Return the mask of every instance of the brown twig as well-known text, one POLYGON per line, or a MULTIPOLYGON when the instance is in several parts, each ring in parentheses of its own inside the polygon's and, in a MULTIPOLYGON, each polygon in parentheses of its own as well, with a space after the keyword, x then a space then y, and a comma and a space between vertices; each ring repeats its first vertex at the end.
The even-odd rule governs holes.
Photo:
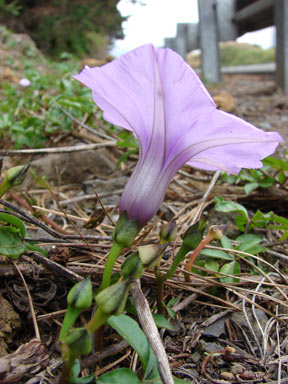
MULTIPOLYGON (((28 210, 35 216, 37 213, 34 206, 29 205, 26 201, 11 191, 8 192, 8 193, 12 199, 16 201, 19 205, 28 210)), ((56 223, 53 220, 41 213, 41 217, 43 221, 44 221, 57 231, 59 232, 67 235, 72 234, 72 233, 65 230, 56 223)))
POLYGON ((41 339, 38 325, 34 309, 33 304, 32 298, 30 294, 30 292, 23 275, 21 271, 18 267, 16 262, 12 261, 13 264, 20 276, 25 288, 27 295, 29 303, 31 314, 32 319, 34 327, 35 335, 36 339, 40 341, 41 341, 41 339))
POLYGON ((64 153, 75 152, 86 151, 92 149, 102 148, 107 147, 111 147, 116 146, 116 141, 107 141, 107 142, 91 144, 80 145, 72 146, 61 147, 49 148, 31 149, 9 150, 0 150, 0 156, 23 155, 34 155, 41 154, 64 153))
POLYGON ((105 213, 105 214, 113 226, 115 226, 115 223, 109 214, 104 205, 102 202, 102 201, 95 188, 94 187, 94 192, 102 208, 105 213))
POLYGON ((146 335, 158 362, 158 366, 162 383, 167 384, 174 384, 174 382, 168 360, 163 344, 151 313, 149 305, 141 289, 140 280, 141 279, 137 279, 131 286, 131 291, 135 304, 139 320, 146 335))
POLYGON ((31 252, 27 252, 27 255, 44 265, 51 270, 66 277, 68 279, 73 282, 78 281, 76 282, 83 280, 84 278, 78 274, 53 261, 43 256, 41 253, 32 251, 31 252))

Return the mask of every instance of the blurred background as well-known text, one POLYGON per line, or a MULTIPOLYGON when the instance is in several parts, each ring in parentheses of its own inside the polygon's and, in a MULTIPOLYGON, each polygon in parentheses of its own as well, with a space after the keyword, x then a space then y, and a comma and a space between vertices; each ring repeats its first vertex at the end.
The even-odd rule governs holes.
MULTIPOLYGON (((71 135, 79 137, 78 121, 90 125, 94 130, 99 130, 99 121, 103 122, 101 111, 96 107, 91 98, 90 90, 72 79, 71 75, 78 73, 86 65, 92 67, 102 65, 143 44, 152 43, 157 47, 169 46, 177 51, 201 76, 207 87, 218 83, 216 90, 209 89, 211 93, 220 93, 220 83, 226 93, 216 105, 232 113, 238 104, 244 105, 242 100, 237 101, 237 97, 246 97, 251 90, 252 74, 259 76, 253 78, 255 88, 259 94, 275 93, 277 89, 275 82, 276 74, 275 67, 275 28, 273 24, 273 7, 276 3, 271 0, 218 0, 216 8, 222 19, 219 25, 226 34, 220 41, 216 62, 214 57, 201 59, 205 52, 200 52, 200 41, 199 14, 203 4, 214 5, 213 0, 139 0, 0 0, 0 110, 0 139, 2 148, 36 148, 59 145, 71 135), (245 19, 238 29, 230 34, 234 22, 232 10, 239 4, 244 6, 242 13, 250 10, 250 19, 245 19), (209 70, 221 66, 221 78, 209 77, 209 70), (191 45, 186 42, 190 39, 189 25, 194 29, 194 39, 191 45), (229 21, 228 34, 223 26, 225 20, 229 21), (264 6, 264 11, 254 13, 255 9, 259 11, 259 4, 264 6), (205 74, 202 63, 210 66, 205 74), (267 15, 266 28, 261 28, 267 15), (246 74, 247 78, 240 78, 239 74, 246 74), (184 26, 186 33, 181 35, 184 26), (247 69, 251 65, 256 67, 247 69)), ((246 110, 242 117, 250 120, 250 114, 246 110)), ((275 118, 272 125, 284 123, 275 118)), ((206 31, 211 23, 206 21, 204 25, 206 31)), ((259 118, 263 119, 263 107, 259 113, 259 118)), ((262 122, 257 120, 253 124, 261 126, 262 122)), ((280 86, 285 82, 280 79, 280 86)), ((131 151, 135 150, 133 142, 131 151)), ((251 110, 251 102, 247 105, 251 110)), ((208 45, 207 52, 211 51, 208 45)), ((284 46, 286 40, 282 39, 284 46)))
MULTIPOLYGON (((164 46, 164 38, 176 37, 177 23, 198 23, 198 7, 197 0, 70 0, 13 0, 0 0, 0 24, 4 25, 14 32, 27 34, 31 37, 42 52, 57 59, 64 51, 82 57, 88 56, 104 60, 108 53, 117 58, 122 54, 140 45, 150 42, 159 47, 164 46)), ((245 34, 236 41, 260 46, 263 50, 275 47, 275 27, 269 27, 259 31, 245 34)))

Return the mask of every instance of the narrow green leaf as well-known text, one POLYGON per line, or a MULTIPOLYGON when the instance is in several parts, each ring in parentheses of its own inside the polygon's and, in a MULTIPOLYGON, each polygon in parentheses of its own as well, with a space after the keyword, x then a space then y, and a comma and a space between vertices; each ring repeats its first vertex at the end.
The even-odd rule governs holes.
POLYGON ((22 220, 11 214, 4 213, 0 213, 0 221, 11 224, 18 229, 22 239, 23 238, 24 238, 26 234, 26 231, 25 226, 22 220))
POLYGON ((140 381, 137 376, 134 372, 127 368, 119 368, 112 371, 106 373, 100 376, 97 380, 97 384, 140 384, 140 381))
POLYGON ((220 250, 210 249, 204 249, 200 252, 200 256, 201 255, 209 257, 216 259, 229 260, 234 260, 234 256, 226 252, 220 250))
POLYGON ((153 317, 156 325, 158 328, 162 328, 170 330, 174 330, 175 328, 165 317, 164 315, 160 314, 153 313, 153 317))
POLYGON ((144 372, 146 377, 153 378, 159 376, 156 357, 155 356, 142 329, 139 327, 138 323, 127 315, 122 314, 118 316, 111 316, 107 321, 111 327, 113 327, 133 348, 138 354, 142 364, 144 372))

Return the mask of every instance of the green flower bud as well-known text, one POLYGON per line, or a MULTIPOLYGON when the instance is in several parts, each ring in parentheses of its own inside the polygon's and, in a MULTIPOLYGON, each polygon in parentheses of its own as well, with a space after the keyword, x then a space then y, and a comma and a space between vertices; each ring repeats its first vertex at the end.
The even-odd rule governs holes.
POLYGON ((70 355, 75 357, 86 354, 90 353, 92 349, 92 336, 86 328, 73 328, 69 333, 66 339, 65 340, 65 344, 69 347, 70 355))
POLYGON ((11 168, 7 171, 6 175, 3 181, 0 185, 0 197, 4 195, 4 193, 5 193, 13 187, 20 185, 24 180, 27 174, 27 172, 30 166, 30 164, 26 165, 17 166, 12 168, 11 168))
POLYGON ((140 228, 137 220, 128 220, 127 213, 123 212, 120 217, 112 234, 113 240, 122 245, 126 247, 130 246, 139 232, 140 228))
POLYGON ((189 227, 182 237, 183 241, 183 245, 187 247, 187 248, 191 250, 196 248, 198 246, 202 239, 205 228, 206 223, 204 221, 200 221, 196 223, 189 227))
POLYGON ((227 227, 227 225, 214 225, 210 227, 208 231, 208 235, 206 236, 209 236, 211 240, 209 241, 216 240, 220 240, 222 237, 227 227))
POLYGON ((86 278, 86 279, 79 282, 72 287, 68 294, 67 299, 68 306, 69 306, 78 310, 82 310, 86 309, 90 307, 92 303, 93 294, 92 290, 92 286, 91 282, 90 277, 86 278))
POLYGON ((7 172, 4 180, 6 180, 10 183, 11 187, 13 186, 17 186, 21 184, 23 184, 22 183, 26 177, 30 164, 26 164, 28 165, 23 165, 14 167, 9 169, 7 172))
POLYGON ((175 220, 171 220, 171 221, 163 225, 160 231, 160 243, 163 244, 173 241, 174 241, 177 235, 177 231, 176 222, 175 220))
POLYGON ((112 285, 100 292, 96 297, 96 302, 103 313, 113 315, 120 315, 123 311, 125 307, 128 296, 130 283, 131 283, 131 279, 127 279, 112 285))
POLYGON ((142 262, 143 268, 147 269, 151 269, 160 262, 162 256, 164 251, 167 246, 167 244, 162 245, 154 244, 148 244, 150 245, 141 246, 137 248, 139 253, 140 258, 142 262))
POLYGON ((121 267, 121 272, 125 279, 129 278, 130 277, 134 279, 132 280, 136 279, 141 276, 143 271, 141 259, 140 258, 138 252, 131 253, 122 264, 121 267))

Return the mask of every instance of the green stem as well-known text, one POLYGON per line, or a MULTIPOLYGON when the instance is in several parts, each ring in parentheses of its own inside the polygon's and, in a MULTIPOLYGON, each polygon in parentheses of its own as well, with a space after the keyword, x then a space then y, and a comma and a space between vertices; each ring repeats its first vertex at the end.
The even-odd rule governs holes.
POLYGON ((165 312, 163 304, 164 286, 166 276, 163 275, 159 270, 158 266, 156 267, 155 267, 154 271, 156 278, 156 282, 157 300, 157 309, 158 313, 164 314, 165 312))
POLYGON ((67 336, 69 330, 72 326, 81 312, 82 311, 68 306, 63 322, 59 336, 59 340, 63 342, 67 336))
POLYGON ((101 285, 99 289, 98 293, 110 286, 111 277, 114 265, 120 253, 125 246, 114 241, 111 249, 107 259, 101 285))
POLYGON ((70 382, 71 368, 69 367, 69 363, 65 361, 63 361, 62 366, 62 370, 60 379, 59 384, 69 384, 70 382))
POLYGON ((189 248, 183 244, 182 244, 174 260, 170 269, 164 277, 164 281, 165 281, 172 277, 180 263, 184 258, 186 255, 190 250, 190 248, 189 248))
POLYGON ((98 307, 95 313, 90 320, 86 325, 85 328, 91 333, 95 332, 99 327, 105 323, 107 319, 112 315, 108 314, 107 314, 101 311, 102 310, 98 307))
POLYGON ((2 198, 2 197, 10 188, 9 183, 8 185, 7 181, 4 180, 0 185, 0 198, 2 198))
POLYGON ((65 343, 61 343, 60 346, 62 354, 62 362, 63 360, 62 366, 62 370, 59 382, 59 384, 68 384, 70 383, 71 367, 72 369, 70 362, 70 352, 68 347, 65 343))

